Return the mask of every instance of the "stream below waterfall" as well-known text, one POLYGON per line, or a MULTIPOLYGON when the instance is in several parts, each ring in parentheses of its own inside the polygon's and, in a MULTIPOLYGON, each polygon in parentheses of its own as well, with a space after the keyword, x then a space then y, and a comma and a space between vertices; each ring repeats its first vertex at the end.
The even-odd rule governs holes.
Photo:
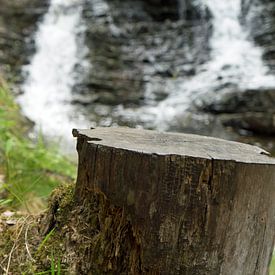
POLYGON ((185 131, 227 137, 222 135, 219 127, 214 131, 209 131, 210 118, 208 114, 199 112, 196 108, 204 100, 209 101, 223 96, 228 90, 241 91, 255 89, 269 89, 275 87, 275 76, 270 74, 262 59, 262 49, 254 44, 249 36, 249 32, 240 24, 241 0, 218 0, 194 1, 201 11, 208 10, 211 16, 186 23, 186 18, 182 14, 185 10, 184 1, 180 1, 180 20, 155 22, 136 0, 132 5, 130 0, 120 4, 113 4, 117 1, 91 0, 82 1, 72 0, 51 0, 48 11, 39 25, 35 37, 36 50, 28 65, 22 69, 26 78, 22 86, 23 93, 17 98, 23 113, 35 123, 36 131, 42 129, 47 136, 71 140, 71 128, 87 128, 95 126, 125 125, 162 130, 185 131))

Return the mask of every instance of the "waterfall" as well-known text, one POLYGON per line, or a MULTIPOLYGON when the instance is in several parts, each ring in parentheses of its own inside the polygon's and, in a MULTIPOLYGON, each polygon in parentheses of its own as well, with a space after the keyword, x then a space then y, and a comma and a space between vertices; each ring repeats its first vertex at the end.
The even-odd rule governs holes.
MULTIPOLYGON (((240 23, 239 18, 241 10, 241 0, 195 0, 195 4, 203 9, 206 5, 212 15, 213 33, 209 43, 211 48, 209 61, 197 67, 196 75, 184 78, 164 78, 163 82, 167 90, 171 91, 168 97, 159 103, 150 99, 155 97, 150 95, 152 82, 146 80, 145 95, 149 99, 144 107, 133 107, 125 108, 120 105, 110 116, 126 118, 135 121, 141 121, 141 125, 162 130, 167 130, 172 121, 186 112, 192 103, 206 94, 210 97, 219 97, 222 93, 221 88, 229 83, 233 87, 240 90, 254 88, 275 87, 275 76, 268 75, 268 71, 262 60, 262 50, 249 40, 249 36, 240 23)), ((82 21, 82 1, 76 0, 51 0, 50 7, 48 12, 41 23, 35 37, 37 50, 30 63, 25 69, 27 79, 22 88, 24 93, 18 99, 24 113, 35 122, 38 129, 42 128, 47 135, 70 136, 71 127, 87 127, 87 120, 71 105, 73 87, 82 81, 86 73, 77 73, 76 67, 88 71, 91 64, 87 64, 85 57, 88 51, 84 44, 85 27, 82 21)), ((89 4, 93 15, 100 17, 108 12, 109 5, 102 0, 90 0, 89 4)), ((178 0, 179 8, 179 14, 182 18, 185 14, 187 0, 178 0)), ((111 14, 108 18, 109 23, 112 19, 111 14)))
POLYGON ((81 1, 75 0, 52 0, 48 12, 41 23, 35 36, 36 51, 29 65, 24 68, 27 78, 22 88, 24 93, 18 99, 24 114, 36 123, 36 128, 41 129, 49 136, 66 136, 71 138, 71 129, 75 126, 80 127, 85 124, 85 118, 81 117, 72 106, 70 102, 74 85, 81 80, 81 73, 76 73, 76 67, 84 69, 89 66, 85 61, 84 57, 88 50, 84 46, 84 35, 85 28, 81 22, 82 14, 82 6, 81 1))
POLYGON ((241 0, 219 1, 221 0, 205 0, 206 3, 213 15, 213 21, 214 33, 211 41, 212 53, 212 62, 210 62, 209 71, 217 74, 222 71, 225 77, 229 77, 236 82, 242 87, 247 88, 254 88, 274 86, 275 84, 275 80, 273 76, 268 75, 267 69, 262 60, 262 50, 249 40, 249 35, 243 28, 240 23, 239 17, 241 12, 241 0))
POLYGON ((154 106, 146 106, 137 110, 125 109, 121 107, 118 113, 134 120, 138 117, 141 117, 148 127, 152 127, 161 130, 167 130, 169 126, 177 117, 181 117, 188 109, 191 103, 205 95, 215 97, 219 97, 222 93, 220 87, 229 83, 239 90, 275 87, 275 77, 268 74, 268 69, 264 64, 262 58, 262 50, 249 40, 249 34, 242 28, 239 18, 241 10, 241 0, 200 0, 201 5, 206 5, 212 14, 213 28, 213 34, 210 41, 211 53, 210 61, 202 65, 195 76, 184 81, 181 79, 174 79, 167 81, 167 88, 172 91, 166 99, 154 106))

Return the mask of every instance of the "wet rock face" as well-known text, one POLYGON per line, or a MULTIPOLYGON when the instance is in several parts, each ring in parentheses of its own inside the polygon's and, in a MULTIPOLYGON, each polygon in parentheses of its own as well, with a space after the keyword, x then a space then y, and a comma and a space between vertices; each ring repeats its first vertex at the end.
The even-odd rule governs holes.
POLYGON ((269 67, 272 73, 275 73, 275 49, 274 45, 275 37, 275 4, 274 0, 242 0, 242 19, 245 25, 250 31, 251 35, 255 40, 257 44, 263 47, 264 51, 263 57, 266 63, 269 67))
POLYGON ((274 112, 275 100, 275 89, 249 89, 244 91, 240 90, 230 90, 226 92, 220 97, 210 99, 204 101, 202 108, 204 111, 218 114, 225 113, 233 113, 240 112, 238 113, 253 112, 263 112, 270 113, 274 112))
POLYGON ((178 20, 178 1, 156 1, 108 0, 106 5, 98 4, 91 5, 89 0, 86 0, 83 15, 87 27, 86 36, 86 44, 89 49, 88 58, 92 66, 88 76, 84 84, 76 89, 74 103, 87 106, 87 116, 91 116, 91 120, 95 120, 99 117, 104 120, 105 115, 114 118, 113 122, 123 125, 130 123, 120 118, 116 118, 115 109, 119 104, 128 107, 142 106, 151 100, 158 102, 169 96, 170 91, 166 84, 169 79, 178 78, 184 79, 195 74, 198 66, 206 62, 209 58, 209 38, 211 34, 211 24, 207 17, 199 16, 193 22, 186 20, 178 20), (105 108, 106 112, 100 112, 105 108))
POLYGON ((178 5, 178 1, 176 0, 167 0, 169 1, 161 0, 148 0, 150 1, 143 0, 146 11, 156 20, 158 21, 162 21, 168 18, 173 20, 177 20, 179 18, 178 5))
MULTIPOLYGON (((115 109, 119 105, 135 107, 146 105, 150 99, 156 102, 165 99, 171 92, 167 86, 167 81, 174 78, 181 79, 183 83, 187 78, 196 75, 199 66, 209 60, 209 39, 211 35, 211 14, 195 1, 181 0, 148 0, 130 1, 108 0, 106 6, 98 5, 91 6, 89 0, 87 0, 84 15, 87 27, 86 43, 89 48, 89 59, 92 65, 91 70, 83 86, 76 90, 74 103, 85 106, 88 116, 101 125, 105 123, 104 118, 110 123, 117 123, 121 125, 135 126, 139 122, 128 120, 124 117, 116 117, 115 109), (149 89, 152 98, 146 97, 149 89), (112 116, 112 121, 108 120, 112 116)), ((266 90, 260 92, 253 90, 243 91, 231 89, 218 98, 213 95, 201 100, 201 106, 191 106, 189 111, 178 115, 170 124, 169 131, 182 131, 201 134, 219 136, 225 138, 236 139, 236 135, 224 128, 233 128, 239 131, 246 130, 258 133, 269 134, 275 130, 272 123, 274 102, 273 98, 274 92, 266 90)), ((243 18, 247 24, 253 25, 255 20, 249 17, 257 15, 261 20, 262 15, 255 1, 252 6, 250 1, 243 0, 243 18), (255 4, 256 13, 252 8, 255 4)), ((219 87, 219 90, 226 90, 226 87, 219 87)))
POLYGON ((20 79, 14 79, 14 76, 19 77, 22 65, 28 63, 29 56, 34 52, 34 45, 32 37, 37 25, 37 22, 47 9, 48 5, 48 1, 32 0, 0 0, 0 62, 2 70, 15 81, 20 81, 20 79), (10 73, 12 70, 12 76, 10 73))
MULTIPOLYGON (((209 40, 212 34, 212 24, 211 15, 207 8, 195 0, 92 0, 84 0, 83 19, 86 30, 87 60, 91 65, 84 82, 74 88, 73 92, 74 96, 72 104, 78 106, 83 115, 98 125, 108 126, 114 124, 133 126, 144 125, 144 121, 136 121, 126 116, 122 117, 117 111, 120 107, 137 109, 141 106, 154 106, 169 96, 176 88, 168 84, 175 80, 183 83, 197 74, 210 58, 209 40)), ((167 130, 180 131, 217 136, 225 138, 235 139, 235 134, 226 132, 227 127, 239 130, 244 130, 267 134, 275 133, 274 118, 274 110, 275 102, 274 91, 266 90, 259 92, 252 90, 246 91, 232 90, 230 85, 230 90, 217 99, 214 93, 205 100, 201 99, 201 103, 190 106, 189 110, 178 115, 167 130)), ((33 40, 33 34, 37 27, 37 23, 48 8, 48 0, 0 0, 0 67, 6 71, 12 70, 14 75, 19 76, 22 65, 27 64, 30 56, 35 50, 33 40)), ((275 2, 271 0, 242 0, 242 14, 241 19, 255 40, 264 50, 264 57, 271 70, 275 74, 275 51, 274 47, 275 35, 275 2)), ((221 80, 218 89, 224 91, 229 87, 221 80)))
MULTIPOLYGON (((273 135, 275 132, 275 89, 257 89, 241 90, 237 89, 230 89, 224 92, 218 97, 201 98, 200 104, 196 106, 197 110, 204 112, 216 117, 215 121, 219 121, 221 125, 235 129, 249 135, 253 133, 263 135, 273 135)), ((270 69, 270 73, 275 74, 275 50, 274 46, 275 36, 275 2, 272 0, 242 0, 242 14, 241 19, 245 28, 249 29, 251 36, 255 41, 264 50, 263 58, 270 69)))
POLYGON ((251 90, 253 89, 244 91, 238 90, 232 90, 225 93, 220 97, 209 99, 202 100, 201 106, 197 106, 199 110, 211 114, 215 114, 220 123, 226 127, 231 127, 238 130, 245 130, 259 134, 270 135, 275 133, 275 89, 259 89, 251 90))
POLYGON ((145 8, 148 12, 154 19, 154 20, 161 21, 168 19, 176 20, 183 19, 189 21, 194 21, 205 19, 209 19, 210 15, 209 11, 195 0, 150 0, 143 0, 145 8))

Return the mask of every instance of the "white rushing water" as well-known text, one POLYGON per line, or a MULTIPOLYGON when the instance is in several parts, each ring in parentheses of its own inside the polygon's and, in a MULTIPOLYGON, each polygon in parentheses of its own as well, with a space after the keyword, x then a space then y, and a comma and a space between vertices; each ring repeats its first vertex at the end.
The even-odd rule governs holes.
MULTIPOLYGON (((82 80, 80 75, 76 73, 76 67, 82 67, 88 71, 90 65, 85 62, 85 56, 88 50, 84 45, 84 36, 85 28, 82 22, 82 6, 80 0, 51 0, 50 7, 48 12, 41 23, 35 38, 37 50, 30 64, 26 67, 27 79, 22 88, 24 93, 18 100, 25 114, 36 123, 38 129, 42 128, 46 135, 66 136, 70 138, 70 133, 72 128, 88 127, 88 122, 74 108, 71 104, 73 86, 82 80)), ((171 92, 167 98, 156 105, 151 104, 134 110, 121 107, 117 110, 117 114, 131 119, 140 118, 148 126, 163 130, 167 129, 169 124, 178 116, 182 115, 188 108, 191 102, 212 91, 212 96, 219 96, 218 88, 227 83, 235 84, 240 90, 250 88, 275 87, 275 76, 270 76, 262 60, 262 50, 256 46, 249 39, 248 33, 244 30, 239 21, 239 17, 241 10, 241 0, 197 0, 196 4, 207 5, 213 16, 213 34, 210 41, 211 51, 210 61, 200 66, 196 75, 187 79, 171 79, 166 82, 166 89, 171 92)), ((94 14, 99 15, 106 13, 108 6, 103 0, 92 0, 91 5, 94 14)), ((185 11, 185 0, 179 0, 181 12, 185 11)), ((150 100, 150 83, 149 81, 147 95, 150 100)))
MULTIPOLYGON (((161 102, 156 106, 148 106, 135 110, 120 108, 118 112, 133 120, 138 117, 142 117, 142 120, 147 121, 147 125, 162 130, 166 130, 171 122, 178 117, 182 116, 185 111, 189 108, 191 102, 204 95, 209 93, 209 96, 216 97, 220 96, 219 92, 210 94, 224 84, 229 83, 237 86, 239 90, 254 88, 275 87, 275 77, 268 74, 268 69, 264 64, 262 58, 262 50, 249 40, 249 35, 240 24, 239 17, 241 10, 241 0, 197 0, 202 5, 207 5, 213 16, 213 34, 210 41, 211 53, 210 61, 203 65, 198 73, 193 77, 184 81, 175 79, 168 81, 166 89, 172 91, 167 99, 161 102)), ((182 2, 186 1, 178 0, 182 2)))
POLYGON ((30 63, 24 70, 27 75, 27 79, 22 88, 24 93, 18 99, 19 102, 25 115, 35 122, 38 130, 42 129, 46 135, 53 137, 66 137, 71 139, 71 129, 74 127, 83 127, 87 124, 84 117, 77 114, 71 104, 72 92, 73 87, 78 81, 81 82, 81 74, 76 73, 76 67, 84 69, 89 66, 84 59, 87 49, 83 46, 84 42, 84 34, 85 28, 81 22, 82 14, 82 10, 81 1, 75 0, 52 0, 48 11, 40 25, 35 37, 36 48, 37 50, 30 63))
POLYGON ((261 48, 257 47, 253 42, 248 39, 249 35, 243 28, 240 23, 239 18, 241 11, 241 0, 219 1, 221 0, 205 0, 206 3, 214 17, 213 25, 214 31, 211 41, 212 53, 212 60, 209 64, 209 72, 214 72, 217 76, 221 71, 225 73, 225 77, 231 78, 233 83, 238 83, 240 87, 249 88, 267 87, 275 85, 275 80, 274 76, 268 75, 267 69, 262 60, 262 52, 261 48))

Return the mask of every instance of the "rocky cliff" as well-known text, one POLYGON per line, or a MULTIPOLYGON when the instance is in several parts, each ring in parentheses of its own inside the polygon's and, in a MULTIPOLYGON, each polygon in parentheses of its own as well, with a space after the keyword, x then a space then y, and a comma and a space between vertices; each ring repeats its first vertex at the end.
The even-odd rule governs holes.
MULTIPOLYGON (((72 102, 88 121, 107 126, 113 124, 133 126, 140 125, 150 128, 140 117, 133 118, 127 115, 121 116, 119 108, 129 108, 134 111, 144 106, 156 106, 170 96, 172 92, 179 93, 183 89, 181 85, 208 69, 208 62, 213 58, 211 41, 214 30, 214 20, 210 10, 199 1, 183 0, 123 0, 113 0, 99 1, 83 0, 83 16, 83 26, 85 26, 85 45, 88 49, 85 57, 91 65, 83 82, 75 86, 72 92, 73 96, 72 102)), ((249 135, 254 133, 268 135, 275 133, 273 102, 275 91, 272 87, 268 88, 243 89, 231 83, 230 66, 224 66, 221 73, 216 76, 215 86, 209 86, 212 93, 193 102, 188 110, 169 122, 169 130, 190 132, 218 136, 225 138, 237 138, 232 128, 238 133, 249 135)), ((33 35, 39 21, 48 8, 48 1, 30 0, 0 0, 0 58, 1 68, 7 72, 11 67, 13 75, 20 76, 16 81, 20 81, 22 66, 28 63, 30 55, 34 53, 33 35)), ((264 59, 271 73, 275 74, 275 50, 273 41, 275 37, 275 3, 271 0, 242 0, 242 13, 240 17, 244 29, 264 51, 264 59)), ((195 80, 192 85, 196 86, 195 80)))
POLYGON ((242 19, 245 26, 250 30, 251 36, 259 46, 261 46, 264 50, 264 54, 263 58, 270 68, 273 74, 275 71, 275 43, 274 45, 275 37, 275 2, 272 0, 242 0, 242 19))
POLYGON ((0 0, 0 67, 13 82, 21 81, 21 73, 20 73, 22 66, 28 63, 29 57, 34 51, 33 35, 37 26, 37 22, 46 11, 48 6, 48 0, 41 1, 39 0, 0 0))

